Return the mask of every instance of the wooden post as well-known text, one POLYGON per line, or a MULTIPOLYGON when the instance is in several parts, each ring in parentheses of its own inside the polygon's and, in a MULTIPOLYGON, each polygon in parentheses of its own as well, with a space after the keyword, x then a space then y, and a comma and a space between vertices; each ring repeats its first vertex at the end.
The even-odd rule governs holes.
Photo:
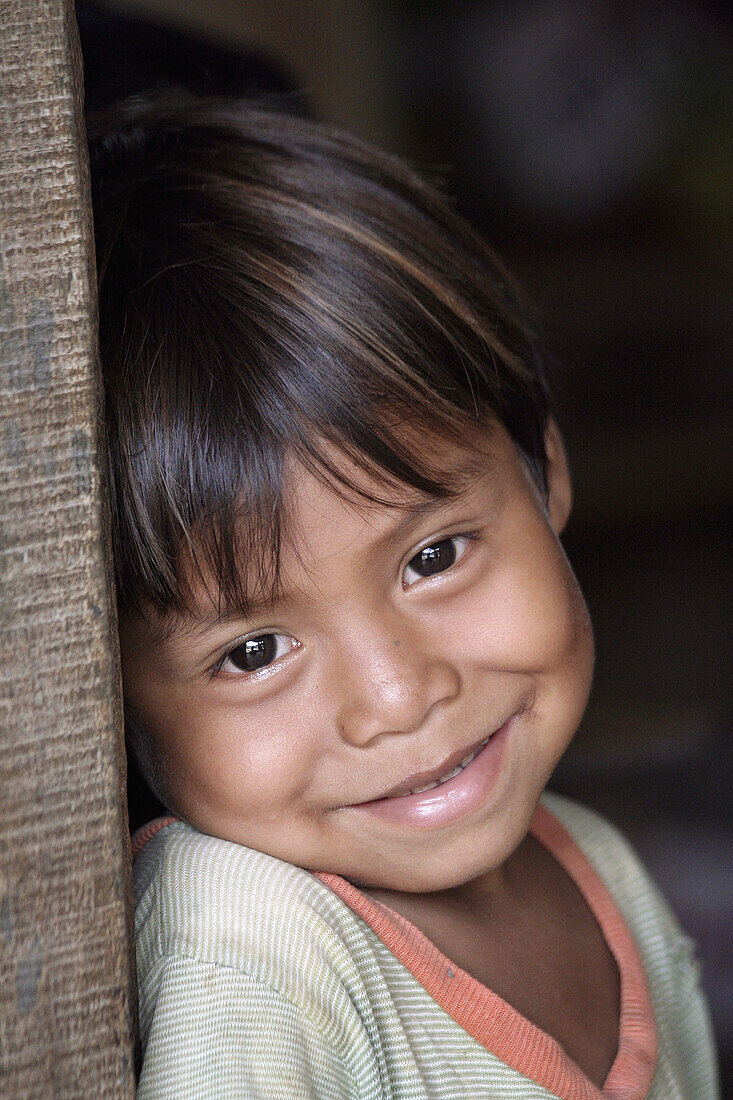
POLYGON ((81 65, 72 0, 4 0, 0 22, 0 652, 0 1096, 15 1100, 132 1097, 134 1093, 134 988, 131 963, 130 879, 115 604, 110 583, 107 520, 99 439, 100 385, 96 361, 95 282, 85 140, 81 106, 81 65))

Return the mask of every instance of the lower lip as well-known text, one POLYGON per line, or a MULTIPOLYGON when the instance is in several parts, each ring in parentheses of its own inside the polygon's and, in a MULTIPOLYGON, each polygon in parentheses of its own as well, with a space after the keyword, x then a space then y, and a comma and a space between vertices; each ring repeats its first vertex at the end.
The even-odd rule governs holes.
POLYGON ((396 797, 379 799, 355 805, 349 808, 391 823, 429 828, 443 826, 478 809, 492 791, 499 774, 509 730, 517 716, 513 716, 498 729, 478 755, 454 778, 427 791, 396 797))

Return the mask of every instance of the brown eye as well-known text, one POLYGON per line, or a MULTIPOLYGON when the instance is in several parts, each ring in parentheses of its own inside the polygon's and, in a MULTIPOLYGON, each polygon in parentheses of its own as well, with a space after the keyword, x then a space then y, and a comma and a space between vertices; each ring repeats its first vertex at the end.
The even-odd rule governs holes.
POLYGON ((456 561, 456 553, 452 540, 446 539, 438 543, 425 547, 410 561, 409 566, 421 576, 429 576, 443 571, 451 566, 456 561))
POLYGON ((227 655, 223 664, 230 662, 238 671, 256 671, 269 665, 279 654, 280 640, 283 636, 275 634, 263 634, 263 635, 248 639, 231 650, 227 655))
POLYGON ((409 562, 405 569, 405 582, 408 586, 417 579, 429 577, 443 572, 452 567, 462 556, 470 541, 470 537, 461 535, 442 539, 423 547, 409 562))

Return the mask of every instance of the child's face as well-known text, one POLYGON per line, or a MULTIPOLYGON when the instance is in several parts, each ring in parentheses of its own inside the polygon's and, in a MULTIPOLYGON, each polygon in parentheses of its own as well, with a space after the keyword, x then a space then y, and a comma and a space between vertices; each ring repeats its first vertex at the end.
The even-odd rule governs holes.
MULTIPOLYGON (((283 601, 249 620, 180 628, 159 646, 143 618, 127 618, 121 624, 125 699, 153 736, 173 808, 201 830, 314 870, 332 871, 367 886, 424 892, 461 885, 500 866, 523 840, 541 792, 580 722, 590 687, 593 653, 590 621, 579 588, 557 538, 571 505, 563 447, 552 424, 548 430, 550 495, 547 509, 506 431, 498 425, 483 441, 486 461, 457 498, 414 509, 347 503, 299 466, 292 466, 284 503, 298 544, 283 547, 283 601), (478 755, 457 775, 423 793, 402 793, 442 778, 478 749, 478 755)), ((431 466, 439 452, 447 469, 476 456, 431 440, 431 466)), ((202 617, 212 608, 202 597, 202 617)))

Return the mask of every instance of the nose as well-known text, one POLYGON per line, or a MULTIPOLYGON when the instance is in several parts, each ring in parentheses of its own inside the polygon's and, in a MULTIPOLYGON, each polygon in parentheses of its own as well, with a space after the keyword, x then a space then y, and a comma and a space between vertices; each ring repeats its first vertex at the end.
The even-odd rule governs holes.
POLYGON ((351 642, 340 647, 340 658, 334 671, 338 678, 340 701, 338 722, 341 738, 355 745, 364 746, 381 736, 417 731, 436 708, 449 703, 458 695, 461 681, 458 668, 436 640, 400 629, 388 631, 367 628, 359 630, 351 642))

